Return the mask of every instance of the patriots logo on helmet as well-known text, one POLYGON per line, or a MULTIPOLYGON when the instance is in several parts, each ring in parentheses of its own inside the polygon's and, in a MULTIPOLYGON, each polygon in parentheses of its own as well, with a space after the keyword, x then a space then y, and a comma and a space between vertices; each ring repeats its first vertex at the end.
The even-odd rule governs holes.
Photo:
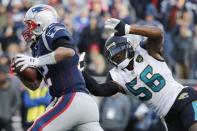
POLYGON ((36 7, 32 9, 33 14, 34 13, 37 13, 45 10, 49 10, 49 8, 43 7, 36 7))

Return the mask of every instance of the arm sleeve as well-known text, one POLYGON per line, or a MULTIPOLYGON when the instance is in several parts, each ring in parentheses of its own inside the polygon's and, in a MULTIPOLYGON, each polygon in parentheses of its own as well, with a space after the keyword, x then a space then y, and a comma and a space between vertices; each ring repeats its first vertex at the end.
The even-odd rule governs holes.
POLYGON ((86 86, 87 88, 90 92, 92 94, 96 96, 111 96, 117 93, 117 92, 121 92, 120 91, 119 85, 112 81, 108 81, 108 82, 101 84, 99 84, 95 81, 97 80, 95 80, 84 71, 82 71, 82 73, 86 82, 86 86))
POLYGON ((31 99, 28 92, 26 90, 24 93, 24 105, 27 107, 34 107, 38 105, 39 105, 37 101, 37 99, 33 100, 31 99))
POLYGON ((55 50, 59 47, 62 47, 71 48, 75 50, 75 45, 70 42, 72 41, 70 41, 65 37, 61 37, 63 38, 60 38, 54 41, 53 46, 53 50, 55 50))
POLYGON ((27 90, 26 92, 25 90, 24 95, 24 105, 29 108, 41 105, 48 105, 50 103, 50 99, 51 99, 48 95, 46 96, 34 99, 31 99, 27 90))
POLYGON ((48 91, 44 97, 43 97, 41 101, 42 103, 43 104, 47 106, 49 105, 52 98, 51 97, 48 91))
POLYGON ((106 77, 106 81, 112 81, 113 80, 110 73, 108 73, 106 77))

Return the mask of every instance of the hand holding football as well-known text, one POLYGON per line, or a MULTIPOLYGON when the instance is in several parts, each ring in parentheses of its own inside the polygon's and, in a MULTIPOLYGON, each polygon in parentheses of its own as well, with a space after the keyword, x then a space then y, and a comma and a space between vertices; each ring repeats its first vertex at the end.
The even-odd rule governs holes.
POLYGON ((16 64, 14 58, 12 61, 11 67, 14 73, 15 71, 16 75, 25 80, 31 82, 33 82, 37 80, 37 69, 35 68, 29 67, 25 69, 22 71, 20 71, 21 67, 22 66, 16 67, 16 64))

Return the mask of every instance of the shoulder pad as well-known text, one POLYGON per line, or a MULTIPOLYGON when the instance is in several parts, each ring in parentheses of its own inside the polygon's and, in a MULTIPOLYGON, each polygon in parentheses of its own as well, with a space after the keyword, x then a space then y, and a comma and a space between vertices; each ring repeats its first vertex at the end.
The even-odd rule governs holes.
POLYGON ((64 25, 59 23, 58 24, 56 23, 51 25, 47 28, 46 33, 46 37, 48 37, 52 39, 56 37, 66 35, 66 36, 70 36, 69 32, 68 31, 64 25), (57 33, 60 32, 62 33, 57 33))
POLYGON ((52 24, 47 28, 45 33, 43 33, 42 37, 45 47, 50 51, 52 51, 53 42, 58 39, 63 37, 67 39, 68 41, 72 41, 72 39, 71 35, 63 24, 59 23, 54 23, 52 24))

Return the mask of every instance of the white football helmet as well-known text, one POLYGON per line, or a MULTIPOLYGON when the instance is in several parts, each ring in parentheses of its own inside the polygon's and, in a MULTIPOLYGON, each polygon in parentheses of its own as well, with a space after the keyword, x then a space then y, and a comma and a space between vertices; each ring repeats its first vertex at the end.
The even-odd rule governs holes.
POLYGON ((26 13, 24 20, 24 22, 27 28, 22 32, 22 34, 26 42, 28 43, 30 42, 38 36, 40 36, 46 29, 50 24, 55 23, 56 23, 58 19, 58 15, 56 11, 53 7, 52 7, 48 5, 40 4, 38 5, 32 6, 26 13))

